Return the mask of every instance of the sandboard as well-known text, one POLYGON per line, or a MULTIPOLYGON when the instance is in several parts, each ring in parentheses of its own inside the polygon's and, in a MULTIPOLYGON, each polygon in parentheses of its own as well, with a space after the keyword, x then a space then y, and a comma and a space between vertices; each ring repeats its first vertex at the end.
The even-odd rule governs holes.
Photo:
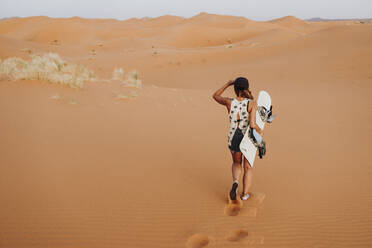
MULTIPOLYGON (((263 130, 266 122, 267 122, 267 114, 269 110, 270 112, 271 106, 271 98, 269 94, 265 91, 260 91, 258 95, 257 101, 256 122, 256 123, 261 130, 263 130)), ((248 158, 247 159, 250 164, 252 168, 253 166, 256 155, 258 147, 257 146, 257 142, 253 140, 250 134, 250 130, 248 129, 245 134, 240 144, 240 149, 242 152, 245 158, 248 158)))

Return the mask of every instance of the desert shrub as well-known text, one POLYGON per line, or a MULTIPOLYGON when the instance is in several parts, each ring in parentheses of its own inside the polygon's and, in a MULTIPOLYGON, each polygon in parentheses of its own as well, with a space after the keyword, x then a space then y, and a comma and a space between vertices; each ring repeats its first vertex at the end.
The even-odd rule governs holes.
POLYGON ((113 72, 113 75, 112 79, 115 80, 122 80, 120 81, 124 80, 124 72, 122 68, 115 68, 113 72))
POLYGON ((82 88, 84 81, 93 81, 96 77, 93 72, 82 65, 66 62, 61 59, 58 54, 52 53, 48 53, 43 55, 31 55, 31 61, 26 61, 17 57, 8 58, 0 62, 0 74, 4 74, 14 80, 40 80, 47 81, 51 83, 57 83, 69 86, 73 88, 82 88))
POLYGON ((31 59, 29 62, 18 57, 11 57, 1 61, 0 59, 0 74, 4 74, 13 80, 41 80, 60 84, 67 85, 73 88, 82 88, 85 81, 96 81, 109 82, 113 80, 122 82, 124 86, 130 87, 141 88, 142 86, 142 82, 139 78, 138 72, 134 70, 130 72, 125 77, 123 68, 114 68, 112 79, 100 79, 95 75, 93 71, 82 65, 66 62, 60 58, 59 54, 52 53, 48 53, 43 55, 31 55, 31 59))
POLYGON ((137 71, 135 70, 132 71, 127 74, 126 80, 122 83, 124 83, 124 85, 131 87, 141 88, 142 86, 142 82, 139 78, 139 75, 137 71))

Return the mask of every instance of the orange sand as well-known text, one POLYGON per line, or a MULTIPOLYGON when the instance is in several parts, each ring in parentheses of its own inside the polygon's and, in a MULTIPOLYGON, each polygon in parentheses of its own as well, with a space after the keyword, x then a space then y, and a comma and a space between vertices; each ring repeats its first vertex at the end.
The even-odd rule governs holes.
MULTIPOLYGON (((56 84, 28 80, 12 81, 0 74, 0 247, 91 247, 311 247, 372 247, 372 166, 370 157, 372 132, 372 25, 350 22, 328 22, 310 23, 291 17, 265 22, 256 22, 239 17, 202 14, 188 19, 167 16, 151 19, 132 19, 124 21, 80 18, 54 19, 43 17, 20 18, 0 21, 0 60, 15 56, 30 60, 29 54, 57 53, 66 61, 83 64, 102 78, 110 78, 114 68, 122 67, 126 73, 136 68, 143 83, 143 89, 130 89, 117 82, 86 82, 84 88, 79 90, 56 84), (254 172, 253 198, 234 214, 229 214, 226 197, 231 183, 231 160, 227 145, 228 122, 225 109, 212 101, 211 94, 225 82, 238 76, 248 76, 254 96, 263 88, 271 94, 277 119, 264 130, 268 150, 265 159, 256 161, 254 172), (131 92, 140 96, 122 100, 116 96, 131 92)), ((225 94, 232 96, 231 89, 225 94)))

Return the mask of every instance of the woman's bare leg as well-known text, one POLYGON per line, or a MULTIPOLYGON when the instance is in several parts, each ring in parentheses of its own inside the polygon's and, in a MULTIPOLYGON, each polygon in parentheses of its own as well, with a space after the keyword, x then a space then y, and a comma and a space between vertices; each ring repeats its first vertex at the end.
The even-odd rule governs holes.
POLYGON ((243 195, 245 195, 249 193, 249 190, 251 186, 252 182, 253 172, 253 168, 250 167, 249 163, 245 157, 243 165, 244 169, 243 180, 243 195))
POLYGON ((232 164, 232 173, 233 181, 239 181, 242 169, 241 167, 242 159, 242 153, 240 152, 231 152, 232 154, 233 163, 232 164))
POLYGON ((241 173, 241 171, 242 153, 238 152, 231 152, 233 161, 232 166, 232 172, 233 182, 232 187, 230 191, 230 199, 232 200, 236 200, 236 197, 238 189, 238 185, 241 173))

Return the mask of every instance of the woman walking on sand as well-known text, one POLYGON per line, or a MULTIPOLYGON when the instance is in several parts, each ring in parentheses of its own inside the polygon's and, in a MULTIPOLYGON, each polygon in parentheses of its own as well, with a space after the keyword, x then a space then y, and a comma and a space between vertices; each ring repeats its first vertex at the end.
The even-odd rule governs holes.
MULTIPOLYGON (((241 172, 242 170, 241 165, 243 156, 239 146, 243 138, 245 133, 249 127, 255 129, 260 135, 264 135, 262 131, 256 124, 256 114, 257 105, 253 98, 251 91, 249 89, 249 83, 247 79, 243 77, 239 77, 235 81, 231 80, 213 94, 213 97, 218 103, 226 106, 228 111, 230 123, 228 138, 228 144, 232 157, 233 162, 232 165, 232 174, 233 182, 230 194, 231 200, 236 200, 241 172), (237 98, 229 98, 220 96, 230 86, 234 85, 234 90, 237 98)), ((241 195, 241 200, 248 200, 250 197, 249 189, 252 183, 253 169, 245 157, 244 156, 243 169, 244 167, 243 180, 243 191, 241 195)))

